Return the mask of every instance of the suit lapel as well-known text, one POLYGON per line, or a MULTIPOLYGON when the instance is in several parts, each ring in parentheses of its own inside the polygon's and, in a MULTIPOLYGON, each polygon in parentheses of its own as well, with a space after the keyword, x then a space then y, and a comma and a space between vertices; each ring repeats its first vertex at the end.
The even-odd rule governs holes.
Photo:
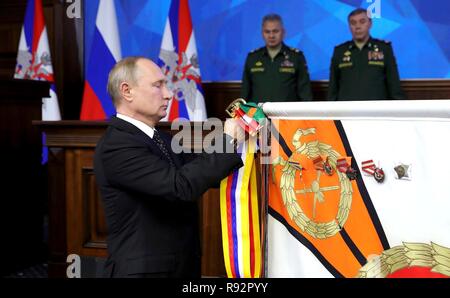
MULTIPOLYGON (((110 121, 110 125, 120 130, 126 131, 132 134, 137 138, 143 141, 150 148, 151 152, 161 157, 167 161, 167 158, 161 151, 156 144, 156 142, 146 134, 138 128, 130 123, 126 121, 116 117, 112 117, 110 121)), ((171 137, 167 134, 163 132, 159 131, 161 137, 165 143, 174 162, 176 167, 179 168, 182 166, 182 162, 180 159, 180 157, 171 150, 171 137)))

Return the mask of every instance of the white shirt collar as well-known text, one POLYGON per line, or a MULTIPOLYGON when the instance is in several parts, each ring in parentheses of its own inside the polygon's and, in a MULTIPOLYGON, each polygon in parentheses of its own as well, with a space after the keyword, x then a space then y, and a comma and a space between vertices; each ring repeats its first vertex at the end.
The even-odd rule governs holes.
POLYGON ((130 117, 122 114, 117 113, 116 116, 121 119, 128 122, 133 125, 135 126, 142 131, 151 138, 153 139, 153 137, 155 129, 152 127, 151 127, 143 122, 130 117))

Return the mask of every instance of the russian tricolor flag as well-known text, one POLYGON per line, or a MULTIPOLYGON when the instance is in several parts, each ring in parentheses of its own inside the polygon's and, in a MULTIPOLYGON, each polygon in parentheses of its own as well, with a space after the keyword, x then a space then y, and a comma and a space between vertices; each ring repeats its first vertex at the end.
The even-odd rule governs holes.
POLYGON ((172 99, 169 103, 168 114, 163 120, 172 121, 181 118, 193 121, 201 121, 206 119, 206 112, 204 98, 201 84, 201 80, 195 38, 189 8, 188 0, 172 0, 167 21, 165 27, 159 58, 159 63, 168 80, 168 85, 174 95, 172 99))
MULTIPOLYGON (((41 0, 29 0, 27 4, 24 23, 22 28, 18 51, 16 68, 14 78, 18 79, 41 80, 51 82, 50 97, 43 98, 42 113, 42 120, 48 121, 55 120, 61 120, 61 118, 57 96, 55 90, 53 71, 47 33, 41 0)), ((45 147, 43 151, 42 161, 44 164, 47 160, 47 150, 45 147)))
POLYGON ((89 56, 88 64, 85 73, 85 85, 80 117, 81 120, 99 120, 108 118, 116 114, 111 98, 107 92, 108 73, 121 58, 121 53, 119 33, 117 23, 114 1, 108 0, 100 0, 97 15, 92 47, 89 56))

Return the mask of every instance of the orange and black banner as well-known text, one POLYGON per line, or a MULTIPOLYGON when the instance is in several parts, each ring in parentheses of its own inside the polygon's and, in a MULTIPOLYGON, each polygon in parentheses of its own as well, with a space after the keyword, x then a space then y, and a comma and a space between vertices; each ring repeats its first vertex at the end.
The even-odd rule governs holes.
MULTIPOLYGON (((332 168, 336 170, 338 159, 354 156, 340 121, 316 120, 288 120, 272 119, 272 136, 271 140, 272 160, 269 181, 269 214, 283 225, 289 232, 294 237, 312 253, 334 277, 353 277, 357 275, 360 268, 365 265, 371 256, 378 255, 390 248, 388 241, 364 183, 359 173, 353 181, 345 173, 338 171, 329 174, 316 165, 321 160, 327 160, 332 168)), ((357 170, 357 160, 351 157, 351 166, 357 170)))

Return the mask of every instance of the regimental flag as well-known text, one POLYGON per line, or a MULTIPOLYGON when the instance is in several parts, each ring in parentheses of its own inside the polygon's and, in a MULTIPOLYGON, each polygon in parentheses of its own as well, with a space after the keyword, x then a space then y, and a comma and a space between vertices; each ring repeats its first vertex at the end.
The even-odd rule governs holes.
POLYGON ((172 0, 165 28, 159 57, 160 59, 159 63, 168 81, 168 87, 173 91, 173 98, 169 101, 168 113, 163 121, 173 121, 178 118, 183 118, 192 121, 202 121, 206 119, 206 112, 199 67, 195 38, 190 13, 188 0, 172 0))
POLYGON ((449 159, 442 160, 439 148, 448 148, 450 141, 439 137, 450 133, 450 122, 349 120, 345 121, 272 119, 272 137, 271 142, 273 157, 269 194, 268 243, 267 259, 268 277, 450 277, 450 219, 448 215, 450 201, 441 199, 450 197, 450 190, 444 187, 448 178, 449 159), (373 159, 382 163, 387 173, 385 181, 381 184, 362 174, 362 161, 373 159), (395 167, 400 159, 405 160, 404 164, 414 164, 415 173, 413 181, 395 179, 395 167), (334 171, 333 175, 324 175, 322 170, 315 168, 314 161, 325 155, 334 171), (359 172, 355 180, 350 180, 345 172, 351 159, 351 166, 359 172))
POLYGON ((119 33, 117 23, 114 1, 108 0, 100 0, 96 20, 96 22, 91 50, 87 51, 88 62, 85 74, 85 82, 83 98, 80 117, 81 120, 97 120, 106 119, 116 114, 116 111, 111 98, 107 92, 107 88, 108 74, 113 67, 121 58, 121 53, 119 33))
POLYGON ((244 166, 234 172, 226 178, 222 180, 220 187, 220 201, 223 249, 225 267, 228 277, 239 278, 245 277, 252 278, 261 277, 262 263, 259 219, 258 196, 256 174, 256 166, 254 155, 256 144, 256 139, 252 138, 243 144, 242 155, 244 166))
MULTIPOLYGON (((41 0, 29 0, 26 7, 25 18, 21 33, 14 78, 18 79, 41 80, 51 82, 50 93, 50 97, 43 98, 42 111, 42 120, 48 121, 57 120, 61 120, 60 112, 57 95, 56 95, 51 57, 41 0)), ((44 147, 42 159, 42 163, 46 162, 48 158, 48 152, 46 147, 44 147)), ((43 135, 43 143, 45 143, 45 135, 43 135)))

